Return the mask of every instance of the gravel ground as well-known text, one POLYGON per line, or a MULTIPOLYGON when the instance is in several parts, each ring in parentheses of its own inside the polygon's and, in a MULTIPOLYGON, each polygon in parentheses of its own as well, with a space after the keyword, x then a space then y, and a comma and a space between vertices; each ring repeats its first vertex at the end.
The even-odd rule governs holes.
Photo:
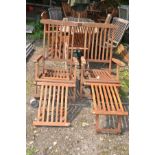
MULTIPOLYGON (((29 103, 30 98, 33 97, 34 88, 33 84, 34 78, 34 67, 33 58, 41 52, 42 48, 41 49, 42 41, 37 41, 35 44, 36 48, 34 52, 30 56, 27 61, 27 96, 26 94, 27 100, 27 104, 26 108, 27 114, 27 133, 26 137, 27 141, 27 148, 34 153, 27 153, 27 155, 32 155, 30 154, 37 155, 129 155, 129 143, 128 122, 128 118, 125 117, 123 123, 123 130, 122 134, 118 135, 110 134, 97 134, 95 130, 95 116, 91 112, 91 100, 85 99, 77 99, 76 103, 69 102, 70 107, 74 108, 74 114, 68 115, 71 122, 71 127, 36 127, 31 125, 37 113, 37 109, 33 108, 29 103)), ((108 121, 104 117, 102 122, 108 121)))

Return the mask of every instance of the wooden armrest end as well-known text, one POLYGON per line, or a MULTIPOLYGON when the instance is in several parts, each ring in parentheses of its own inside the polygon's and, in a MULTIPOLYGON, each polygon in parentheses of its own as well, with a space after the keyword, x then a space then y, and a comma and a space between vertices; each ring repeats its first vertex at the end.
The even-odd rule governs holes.
POLYGON ((41 14, 41 19, 48 19, 48 12, 47 11, 43 11, 41 14))
POLYGON ((122 67, 126 66, 125 65, 125 63, 115 58, 112 58, 112 61, 118 65, 122 67))
POLYGON ((81 60, 81 62, 84 66, 86 63, 86 61, 84 57, 82 55, 81 60))
POLYGON ((77 59, 78 58, 73 57, 73 61, 75 65, 79 65, 79 63, 77 59))
POLYGON ((36 63, 41 59, 43 58, 43 55, 39 55, 35 58, 34 58, 33 62, 36 63))

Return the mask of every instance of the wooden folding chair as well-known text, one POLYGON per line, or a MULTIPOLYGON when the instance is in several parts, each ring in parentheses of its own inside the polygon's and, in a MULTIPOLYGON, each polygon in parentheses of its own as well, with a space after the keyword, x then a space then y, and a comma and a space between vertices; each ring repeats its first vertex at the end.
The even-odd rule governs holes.
POLYGON ((34 125, 42 125, 61 126, 70 125, 66 121, 67 117, 67 113, 63 114, 63 118, 60 116, 58 119, 58 114, 62 107, 59 107, 61 101, 63 106, 65 112, 67 107, 68 91, 69 87, 74 95, 72 97, 75 101, 76 89, 76 67, 78 63, 77 59, 73 57, 73 50, 72 46, 74 41, 74 36, 70 40, 70 36, 76 25, 73 23, 67 23, 62 21, 58 21, 46 19, 41 21, 44 25, 43 51, 43 54, 39 55, 35 60, 35 71, 36 93, 38 97, 39 95, 40 100, 38 112, 37 122, 34 123, 34 125), (54 111, 49 109, 47 105, 51 105, 53 108, 57 108, 55 117, 54 111), (54 119, 49 119, 50 116, 54 119), (48 116, 46 117, 45 112, 48 116), (56 117, 56 120, 53 118, 56 117), (61 120, 65 119, 65 121, 61 120))
POLYGON ((81 82, 80 93, 82 96, 83 92, 83 86, 86 85, 93 83, 113 83, 120 84, 119 77, 119 68, 120 66, 124 66, 125 64, 119 60, 112 57, 113 45, 114 35, 114 31, 116 28, 114 25, 110 24, 92 23, 94 24, 88 23, 82 25, 86 28, 85 35, 85 47, 86 47, 83 54, 83 57, 81 57, 81 82), (106 66, 108 67, 99 67, 98 69, 92 68, 89 67, 91 63, 98 63, 102 64, 98 66, 108 65, 106 66), (113 74, 111 69, 112 63, 116 63, 116 74, 113 74))
POLYGON ((93 99, 93 106, 94 114, 96 114, 96 131, 98 132, 103 131, 107 131, 117 133, 119 133, 121 128, 120 123, 120 115, 127 115, 127 113, 123 111, 125 110, 123 109, 117 108, 117 106, 121 106, 122 108, 122 105, 118 91, 119 86, 120 88, 119 73, 119 67, 121 66, 125 66, 125 64, 119 60, 112 57, 113 46, 114 34, 116 28, 114 25, 110 24, 92 24, 88 23, 82 25, 86 28, 85 34, 86 32, 85 44, 88 47, 81 58, 81 71, 80 92, 81 96, 85 95, 84 90, 85 86, 87 86, 91 87, 91 96, 93 99), (118 128, 113 130, 108 129, 106 130, 102 129, 104 130, 99 129, 99 124, 98 126, 99 120, 99 115, 111 115, 118 116, 119 119, 118 128), (116 73, 115 75, 112 71, 112 62, 116 64, 116 73), (100 63, 99 67, 97 69, 95 68, 90 66, 91 63, 96 63, 94 64, 100 63), (108 65, 108 67, 102 67, 103 63, 108 65))
POLYGON ((73 57, 73 53, 72 42, 74 42, 74 37, 71 37, 71 30, 73 30, 75 26, 74 22, 72 25, 62 21, 60 21, 45 19, 40 22, 44 24, 44 28, 43 49, 43 54, 40 55, 34 60, 35 64, 35 81, 38 82, 42 82, 44 81, 62 83, 71 83, 75 85, 76 79, 76 66, 78 62, 76 58, 73 57), (57 66, 52 67, 51 68, 50 63, 56 62, 59 63, 63 62, 63 63, 57 66))
POLYGON ((40 98, 38 111, 37 118, 33 123, 33 125, 38 126, 69 126, 70 124, 67 120, 67 110, 68 104, 67 106, 68 100, 68 89, 74 85, 70 84, 66 84, 62 83, 63 84, 58 83, 44 82, 38 82, 37 85, 40 86, 40 98))
POLYGON ((118 91, 116 84, 112 84, 98 83, 93 83, 92 85, 91 83, 91 88, 93 100, 93 112, 96 116, 96 131, 99 132, 114 133, 116 134, 121 133, 121 129, 122 121, 121 123, 122 116, 126 116, 128 115, 128 111, 123 107, 118 91), (109 116, 116 116, 117 118, 117 127, 115 128, 100 128, 99 125, 100 127, 99 121, 99 117, 100 115, 109 116))

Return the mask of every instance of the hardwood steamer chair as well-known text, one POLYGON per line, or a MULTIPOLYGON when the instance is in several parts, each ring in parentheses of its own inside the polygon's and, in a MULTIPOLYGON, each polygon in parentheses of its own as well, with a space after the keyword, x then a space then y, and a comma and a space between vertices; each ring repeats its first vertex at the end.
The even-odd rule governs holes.
POLYGON ((75 23, 59 21, 46 19, 41 20, 41 22, 44 26, 43 49, 43 54, 39 55, 34 62, 35 62, 35 75, 36 89, 36 93, 38 93, 38 87, 40 90, 40 98, 38 111, 37 120, 33 122, 33 125, 57 126, 67 126, 71 124, 67 120, 67 104, 69 89, 72 89, 73 93, 73 97, 75 100, 76 82, 76 68, 78 61, 73 56, 73 47, 74 37, 71 37, 77 25, 75 23), (59 63, 64 62, 61 65, 53 67, 50 63, 54 63, 52 62, 59 63))
POLYGON ((113 45, 114 35, 114 31, 116 28, 116 26, 109 24, 93 23, 95 24, 87 23, 82 25, 86 28, 85 33, 85 47, 87 47, 84 51, 83 57, 81 57, 81 77, 80 92, 81 96, 83 95, 84 91, 83 91, 85 86, 89 86, 91 89, 91 96, 93 100, 93 112, 96 116, 96 131, 99 132, 109 132, 120 133, 121 131, 121 116, 126 115, 128 115, 128 112, 124 108, 121 101, 118 90, 119 86, 120 88, 119 73, 119 67, 124 66, 125 64, 119 60, 112 57, 113 45), (118 118, 118 127, 113 129, 105 128, 99 128, 99 115, 111 116, 117 116, 118 118), (95 63, 108 64, 108 68, 101 68, 97 69, 89 67, 91 62, 95 63), (112 63, 116 63, 116 74, 112 74, 112 63))

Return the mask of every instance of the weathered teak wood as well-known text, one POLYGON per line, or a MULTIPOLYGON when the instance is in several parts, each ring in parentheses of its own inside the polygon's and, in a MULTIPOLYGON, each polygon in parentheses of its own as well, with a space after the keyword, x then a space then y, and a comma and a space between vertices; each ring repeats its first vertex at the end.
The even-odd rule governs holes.
POLYGON ((55 83, 41 82, 37 84, 41 87, 40 94, 40 98, 38 111, 37 120, 33 122, 33 125, 38 126, 69 126, 70 124, 67 120, 67 108, 68 90, 71 85, 65 84, 60 84, 62 85, 55 83))
POLYGON ((125 65, 124 63, 116 59, 112 58, 113 51, 114 45, 113 47, 114 42, 114 38, 115 32, 117 28, 116 26, 106 23, 103 24, 99 23, 89 23, 84 23, 83 26, 85 30, 85 42, 84 44, 86 48, 82 51, 84 52, 82 59, 81 57, 81 76, 80 93, 83 97, 83 93, 84 85, 89 85, 92 83, 114 83, 119 85, 120 84, 119 77, 119 67, 125 65), (103 69, 102 68, 96 69, 92 68, 88 70, 90 62, 98 63, 107 64, 107 67, 103 69), (116 64, 116 73, 117 74, 113 75, 111 70, 112 62, 116 64))
POLYGON ((41 20, 41 23, 44 24, 44 29, 43 48, 43 52, 42 56, 35 61, 35 78, 36 82, 43 81, 53 82, 70 83, 74 83, 75 85, 76 79, 76 67, 77 63, 73 60, 73 54, 74 50, 73 46, 75 41, 74 32, 78 31, 77 28, 77 23, 60 21, 52 20, 44 19, 46 20, 41 20), (46 62, 64 62, 66 66, 60 65, 63 67, 61 68, 54 68, 48 67, 46 62))
POLYGON ((81 65, 81 77, 80 94, 83 95, 83 91, 84 85, 87 85, 91 83, 108 83, 106 82, 113 83, 120 83, 117 77, 111 74, 112 56, 113 46, 114 32, 116 28, 116 27, 110 24, 106 23, 103 24, 99 23, 84 23, 83 25, 85 28, 85 43, 84 43, 87 48, 88 49, 85 48, 83 56, 81 59, 82 64, 81 65), (101 63, 103 63, 108 64, 108 68, 102 69, 87 69, 86 66, 89 66, 90 62, 101 63), (85 63, 82 62, 84 62, 83 60, 85 59, 85 63))
POLYGON ((79 32, 78 28, 77 27, 78 24, 73 22, 67 22, 54 20, 44 19, 40 22, 45 25, 44 26, 43 48, 43 53, 35 59, 35 76, 36 88, 36 92, 37 94, 38 83, 41 82, 50 82, 54 84, 67 84, 72 85, 73 93, 73 97, 75 101, 76 91, 76 68, 78 64, 78 62, 75 57, 74 59, 73 56, 74 48, 74 42, 75 36, 74 38, 74 33, 79 32), (55 66, 56 63, 58 63, 58 66, 55 66))
POLYGON ((97 115, 96 116, 96 131, 99 132, 109 132, 120 133, 121 131, 121 116, 129 115, 128 114, 128 112, 123 108, 122 104, 118 91, 117 86, 114 84, 103 84, 99 83, 101 84, 91 84, 91 88, 93 101, 93 114, 97 115), (99 128, 99 115, 101 115, 110 116, 108 115, 118 116, 118 127, 114 129, 104 128, 99 128))

